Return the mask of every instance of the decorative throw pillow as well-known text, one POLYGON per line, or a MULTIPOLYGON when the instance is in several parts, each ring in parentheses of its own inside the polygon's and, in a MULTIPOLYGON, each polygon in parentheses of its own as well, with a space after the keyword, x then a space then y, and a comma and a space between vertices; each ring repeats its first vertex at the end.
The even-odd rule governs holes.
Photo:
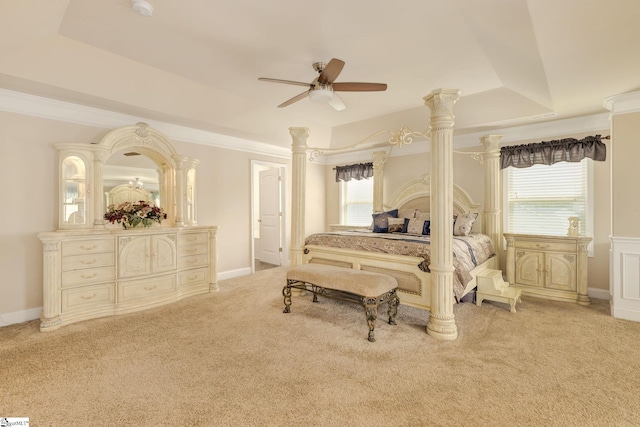
POLYGON ((478 217, 478 213, 472 213, 470 214, 459 214, 455 219, 453 230, 454 236, 464 236, 468 235, 471 231, 473 224, 478 217))
POLYGON ((422 234, 425 235, 430 235, 430 220, 425 220, 423 224, 423 229, 422 234))
POLYGON ((395 232, 399 233, 403 232, 405 222, 405 218, 388 218, 388 232, 390 233, 395 232))
POLYGON ((398 214, 398 208, 390 211, 372 214, 373 220, 373 233, 384 233, 388 232, 388 218, 397 218, 398 214))

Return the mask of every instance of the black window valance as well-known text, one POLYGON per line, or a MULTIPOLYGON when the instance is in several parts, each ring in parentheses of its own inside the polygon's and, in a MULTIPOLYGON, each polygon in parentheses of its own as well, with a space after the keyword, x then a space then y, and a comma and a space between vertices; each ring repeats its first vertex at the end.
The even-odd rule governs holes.
POLYGON ((341 166, 336 166, 336 182, 345 181, 345 182, 349 181, 353 179, 359 180, 368 178, 373 177, 373 162, 363 163, 341 166))
POLYGON ((584 138, 580 140, 569 138, 530 144, 526 144, 514 146, 506 146, 501 148, 501 170, 510 166, 518 168, 524 168, 532 166, 535 164, 544 164, 549 165, 563 161, 572 162, 578 162, 585 158, 590 158, 596 161, 602 161, 606 160, 606 146, 601 140, 601 135, 595 135, 584 138))

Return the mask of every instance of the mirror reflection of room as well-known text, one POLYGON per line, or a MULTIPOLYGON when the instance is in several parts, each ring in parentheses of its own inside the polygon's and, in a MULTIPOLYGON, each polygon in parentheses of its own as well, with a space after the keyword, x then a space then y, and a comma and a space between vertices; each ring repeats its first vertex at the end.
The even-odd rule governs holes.
POLYGON ((105 200, 104 206, 126 202, 133 202, 144 201, 156 206, 160 207, 160 190, 158 172, 158 167, 150 158, 134 151, 121 151, 110 156, 103 167, 103 188, 105 200))

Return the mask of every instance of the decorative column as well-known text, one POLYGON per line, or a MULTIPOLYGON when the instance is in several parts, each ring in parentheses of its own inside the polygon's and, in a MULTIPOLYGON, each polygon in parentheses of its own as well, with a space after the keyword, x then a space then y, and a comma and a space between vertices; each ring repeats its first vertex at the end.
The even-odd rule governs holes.
MULTIPOLYGON (((93 173, 87 175, 95 181, 89 186, 87 186, 87 191, 90 192, 89 188, 93 188, 93 222, 94 228, 104 228, 106 223, 104 219, 104 214, 106 211, 104 204, 103 172, 105 159, 107 158, 108 154, 106 150, 96 147, 92 149, 93 161, 93 173)), ((91 199, 87 196, 87 200, 91 199)))
POLYGON ((61 324, 60 316, 61 312, 61 241, 58 234, 50 232, 37 234, 43 245, 43 307, 41 316, 40 329, 42 331, 54 330, 59 328, 61 324))
POLYGON ((306 153, 307 147, 306 142, 309 136, 309 129, 302 127, 291 127, 289 130, 292 137, 292 210, 292 228, 291 233, 290 262, 292 267, 303 264, 303 253, 305 234, 305 211, 306 153))
POLYGON ((453 340, 457 338, 457 328, 453 311, 454 298, 453 289, 453 163, 453 130, 454 122, 453 107, 460 95, 459 90, 437 89, 423 99, 431 111, 430 129, 431 149, 431 225, 431 262, 429 268, 431 272, 431 305, 430 316, 427 326, 427 333, 435 338, 446 340, 453 340))
POLYGON ((218 283, 217 276, 217 236, 218 226, 211 226, 209 233, 209 252, 210 256, 209 279, 209 291, 212 292, 220 290, 218 283))
POLYGON ((175 192, 176 209, 175 226, 185 226, 184 217, 184 211, 186 196, 186 191, 184 165, 189 159, 183 156, 176 155, 172 156, 176 164, 175 177, 175 192))
POLYGON ((373 179, 373 212, 383 212, 384 210, 383 192, 384 174, 384 164, 387 158, 386 151, 378 151, 372 153, 373 157, 373 170, 374 174, 373 179))
POLYGON ((503 137, 502 135, 486 135, 480 138, 485 150, 484 157, 484 232, 492 238, 496 255, 496 268, 500 269, 500 255, 502 243, 502 227, 500 203, 501 191, 500 168, 500 143, 503 137))

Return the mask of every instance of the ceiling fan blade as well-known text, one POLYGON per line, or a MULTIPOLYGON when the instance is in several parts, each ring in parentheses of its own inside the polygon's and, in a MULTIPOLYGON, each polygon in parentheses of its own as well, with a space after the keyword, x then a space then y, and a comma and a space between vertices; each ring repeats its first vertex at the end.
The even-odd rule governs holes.
POLYGON ((345 109, 346 107, 342 99, 334 92, 331 101, 329 101, 329 105, 337 111, 341 111, 345 109))
POLYGON ((333 83, 343 69, 345 62, 339 59, 333 58, 324 68, 318 77, 318 82, 322 84, 329 84, 333 83))
POLYGON ((387 84, 379 83, 373 83, 351 82, 341 82, 337 83, 333 83, 332 86, 334 91, 385 91, 387 88, 387 84))
POLYGON ((298 101, 303 99, 307 97, 309 93, 310 92, 306 91, 286 101, 279 105, 278 104, 278 108, 286 107, 287 106, 298 101))
POLYGON ((267 78, 260 77, 262 78, 258 78, 258 80, 262 81, 278 83, 294 85, 307 87, 311 89, 311 85, 308 83, 294 81, 277 79, 267 78))

